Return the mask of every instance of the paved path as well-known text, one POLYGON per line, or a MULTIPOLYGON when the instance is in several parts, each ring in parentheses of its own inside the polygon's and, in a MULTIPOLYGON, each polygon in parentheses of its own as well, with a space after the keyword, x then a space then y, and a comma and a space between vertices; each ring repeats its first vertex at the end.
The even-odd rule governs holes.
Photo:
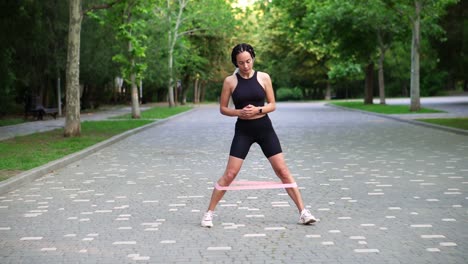
MULTIPOLYGON (((296 210, 284 190, 235 191, 227 193, 217 209, 214 229, 199 228, 200 218, 207 205, 213 184, 223 172, 236 119, 221 116, 216 106, 205 106, 136 134, 21 188, 0 197, 0 263, 465 263, 468 256, 468 137, 381 117, 314 104, 278 104, 278 110, 270 115, 283 145, 288 164, 301 189, 306 204, 321 221, 317 225, 305 226, 296 224, 298 217, 296 210)), ((276 180, 259 147, 253 146, 238 179, 253 180, 276 180)))

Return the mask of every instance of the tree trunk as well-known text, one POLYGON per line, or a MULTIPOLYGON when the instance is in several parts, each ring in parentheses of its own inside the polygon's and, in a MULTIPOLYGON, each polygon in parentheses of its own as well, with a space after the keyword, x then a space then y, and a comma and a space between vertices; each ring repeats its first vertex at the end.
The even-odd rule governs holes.
POLYGON ((417 0, 415 2, 415 17, 412 22, 413 22, 412 38, 411 59, 411 77, 410 88, 411 100, 410 111, 416 111, 420 110, 421 105, 420 104, 420 34, 420 23, 421 1, 417 0))
POLYGON ((374 63, 372 62, 368 64, 365 71, 366 72, 365 83, 365 93, 364 104, 373 104, 373 88, 374 68, 374 63))
MULTIPOLYGON (((170 47, 169 52, 168 64, 169 74, 168 86, 169 106, 172 107, 175 105, 174 100, 173 73, 173 49, 174 48, 170 47)), ((171 39, 170 36, 169 39, 171 39)))
MULTIPOLYGON (((175 25, 173 30, 169 30, 168 34, 169 52, 169 59, 168 63, 169 75, 168 87, 169 105, 171 107, 175 105, 174 96, 174 88, 173 65, 173 57, 175 45, 178 39, 179 34, 178 31, 180 26, 182 22, 182 18, 183 12, 189 0, 179 0, 179 8, 175 25)), ((171 14, 168 15, 169 21, 169 25, 172 25, 171 18, 171 14)), ((167 5, 169 11, 170 9, 170 3, 168 0, 167 5)))
POLYGON ((198 104, 200 101, 199 83, 199 81, 200 75, 197 72, 194 85, 194 104, 198 104))
MULTIPOLYGON (((131 60, 132 68, 131 77, 130 75, 131 83, 131 92, 132 112, 132 118, 134 119, 138 119, 141 117, 139 105, 138 88, 136 83, 135 64, 135 60, 133 57, 131 60)), ((133 51, 132 50, 132 45, 130 41, 129 42, 129 52, 133 51)))
POLYGON ((183 79, 181 83, 181 96, 182 94, 181 103, 182 105, 186 105, 187 101, 187 95, 189 90, 190 84, 190 77, 192 77, 188 74, 185 74, 183 79))
POLYGON ((132 111, 132 118, 135 119, 139 119, 141 116, 139 105, 138 91, 138 87, 136 83, 136 80, 135 73, 131 73, 131 91, 132 111))
POLYGON ((325 100, 331 100, 331 85, 329 80, 327 78, 326 91, 325 100))
POLYGON ((199 102, 203 102, 205 101, 206 93, 206 89, 207 91, 206 87, 207 83, 206 81, 201 81, 201 86, 199 83, 199 102))
POLYGON ((386 103, 385 96, 385 92, 384 73, 384 63, 385 51, 382 47, 381 49, 381 53, 379 59, 379 70, 378 74, 379 90, 380 104, 385 105, 386 103))
POLYGON ((386 50, 387 48, 383 41, 383 39, 380 31, 378 31, 377 36, 379 45, 380 53, 378 64, 379 69, 378 74, 379 90, 380 104, 384 105, 386 104, 385 97, 385 92, 384 71, 384 62, 386 50))
POLYGON ((80 109, 80 98, 79 75, 80 49, 80 37, 82 18, 82 0, 69 0, 69 21, 68 44, 67 64, 66 73, 66 99, 67 107, 64 134, 65 137, 75 137, 80 136, 81 132, 80 109))

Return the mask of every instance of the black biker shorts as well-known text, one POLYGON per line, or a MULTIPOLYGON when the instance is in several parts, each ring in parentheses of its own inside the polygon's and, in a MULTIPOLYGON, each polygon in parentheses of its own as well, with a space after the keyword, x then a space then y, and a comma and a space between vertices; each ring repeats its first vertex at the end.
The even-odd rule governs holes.
POLYGON ((235 133, 230 150, 230 155, 242 159, 246 157, 252 144, 257 143, 259 144, 264 154, 268 158, 282 152, 281 145, 272 125, 272 123, 267 114, 266 116, 256 119, 248 120, 238 119, 235 126, 235 133))

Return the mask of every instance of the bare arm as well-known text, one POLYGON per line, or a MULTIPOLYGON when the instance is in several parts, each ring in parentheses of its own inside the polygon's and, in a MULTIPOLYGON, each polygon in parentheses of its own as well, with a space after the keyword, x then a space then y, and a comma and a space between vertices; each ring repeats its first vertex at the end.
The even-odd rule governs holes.
POLYGON ((229 100, 231 96, 235 83, 234 77, 232 76, 228 76, 224 81, 220 99, 220 110, 221 114, 228 116, 239 116, 241 110, 240 110, 229 108, 229 100))
POLYGON ((257 107, 257 113, 259 110, 259 108, 262 108, 262 113, 268 113, 272 112, 276 110, 276 105, 274 93, 270 76, 266 73, 262 72, 259 72, 259 80, 265 90, 267 103, 265 106, 261 107, 257 107))

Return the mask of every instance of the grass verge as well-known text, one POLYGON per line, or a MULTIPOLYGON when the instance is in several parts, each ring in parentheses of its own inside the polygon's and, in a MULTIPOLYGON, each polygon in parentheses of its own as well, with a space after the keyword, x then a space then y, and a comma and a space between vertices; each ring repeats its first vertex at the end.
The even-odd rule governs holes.
MULTIPOLYGON (((81 150, 108 139, 116 135, 135 128, 140 127, 153 122, 152 118, 136 120, 132 119, 93 121, 86 121, 81 123, 81 137, 67 138, 63 137, 63 128, 50 131, 33 134, 0 141, 0 181, 1 181, 25 171, 45 164, 81 150)), ((175 107, 171 108, 161 107, 157 107, 142 112, 142 116, 148 116, 162 118, 166 118, 171 116, 192 109, 189 107, 175 107)))
POLYGON ((63 128, 50 131, 12 138, 7 140, 0 141, 0 176, 3 180, 20 172, 34 168, 73 153, 77 152, 125 131, 145 125, 153 121, 148 120, 134 120, 130 121, 84 121, 81 126, 82 132, 80 137, 70 138, 63 137, 63 128))
POLYGON ((417 119, 418 121, 425 122, 438 125, 450 127, 459 129, 468 130, 468 118, 439 118, 437 119, 417 119))
POLYGON ((418 113, 416 114, 427 113, 443 113, 443 111, 437 110, 432 109, 422 108, 418 111, 413 112, 409 110, 409 105, 387 105, 375 104, 367 105, 360 102, 356 102, 350 101, 352 102, 330 102, 330 104, 355 109, 383 114, 411 114, 418 113))
MULTIPOLYGON (((187 106, 180 106, 176 107, 165 107, 163 108, 159 107, 151 108, 147 110, 141 112, 141 119, 163 119, 189 110, 193 107, 187 106)), ((131 119, 131 114, 125 114, 125 115, 114 117, 111 119, 131 119)))
POLYGON ((2 126, 6 126, 20 124, 25 122, 24 119, 16 118, 11 118, 7 119, 4 119, 0 120, 0 127, 2 126))

